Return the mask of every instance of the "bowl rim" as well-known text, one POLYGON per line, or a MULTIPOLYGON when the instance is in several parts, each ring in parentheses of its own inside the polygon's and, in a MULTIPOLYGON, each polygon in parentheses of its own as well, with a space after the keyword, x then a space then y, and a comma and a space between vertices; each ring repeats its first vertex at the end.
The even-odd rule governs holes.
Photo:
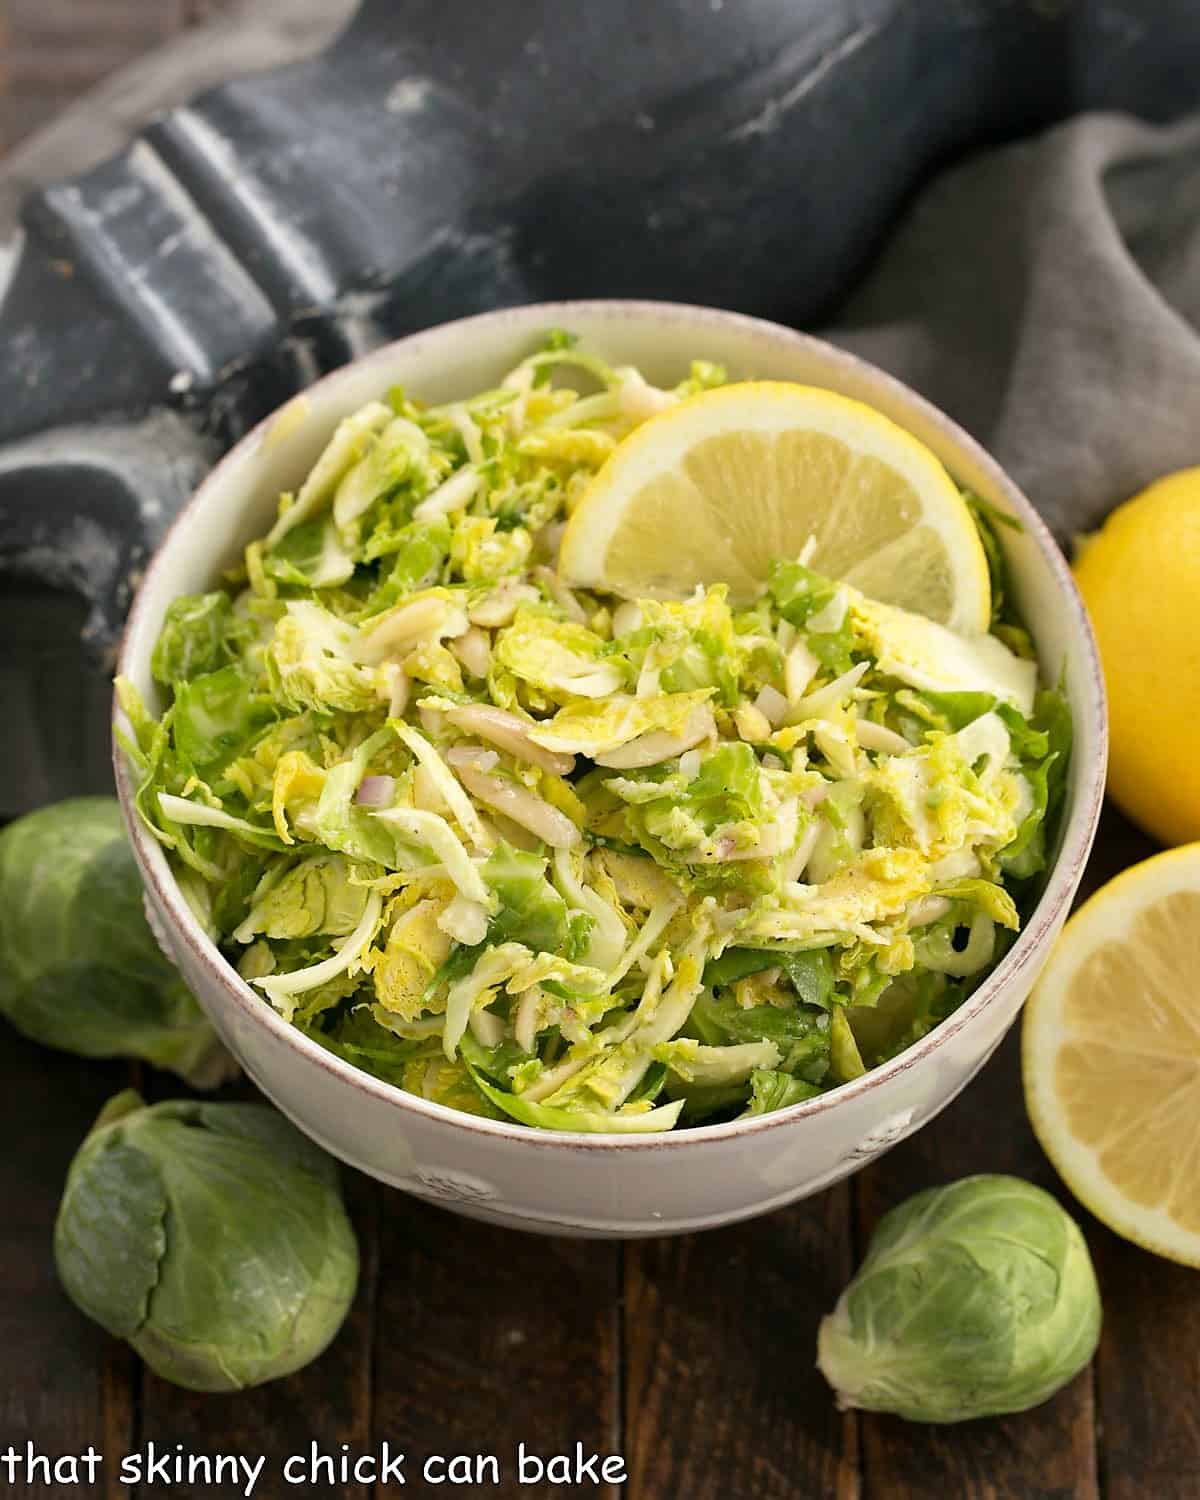
POLYGON ((129 675, 133 640, 158 574, 182 525, 263 442, 279 415, 298 399, 327 392, 374 364, 388 364, 402 351, 419 353, 425 343, 470 341, 473 331, 509 322, 533 328, 569 325, 572 319, 675 322, 702 334, 705 326, 734 327, 750 338, 803 351, 887 391, 931 424, 987 474, 1006 497, 1051 571, 1081 658, 1076 667, 1087 679, 1083 695, 1089 710, 1086 722, 1075 724, 1075 746, 1090 745, 1087 760, 1073 754, 1074 799, 1057 857, 1029 920, 999 964, 951 1016, 893 1059, 816 1097, 759 1117, 646 1134, 553 1132, 476 1116, 419 1097, 347 1063, 303 1034, 251 989, 206 935, 183 896, 160 845, 145 828, 135 808, 133 775, 118 738, 130 730, 114 691, 112 752, 116 786, 126 826, 143 877, 178 935, 234 1008, 301 1056, 363 1094, 469 1136, 512 1141, 540 1151, 676 1151, 785 1128, 858 1100, 927 1061, 995 1002, 1037 957, 1073 898, 1094 839, 1104 793, 1108 738, 1104 683, 1094 634, 1068 565, 1043 519, 1020 489, 982 445, 931 402, 873 363, 828 341, 761 318, 715 307, 650 299, 586 298, 519 304, 434 325, 375 348, 296 393, 260 421, 218 461, 170 523, 139 580, 118 651, 117 676, 129 675))

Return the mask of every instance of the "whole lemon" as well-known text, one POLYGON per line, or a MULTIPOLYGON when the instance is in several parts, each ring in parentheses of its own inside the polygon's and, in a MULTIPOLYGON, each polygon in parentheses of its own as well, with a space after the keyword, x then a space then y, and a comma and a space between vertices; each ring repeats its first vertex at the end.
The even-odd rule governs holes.
POLYGON ((1121 808, 1145 830, 1171 845, 1200 839, 1200 468, 1189 468, 1159 480, 1111 513, 1099 532, 1081 542, 1074 572, 1096 632, 1109 699, 1111 731, 1109 791, 1121 808))

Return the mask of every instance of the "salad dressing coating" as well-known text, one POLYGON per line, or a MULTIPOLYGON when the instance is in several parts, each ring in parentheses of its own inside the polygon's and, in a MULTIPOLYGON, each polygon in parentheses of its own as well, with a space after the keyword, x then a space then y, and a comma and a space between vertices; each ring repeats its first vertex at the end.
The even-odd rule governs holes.
POLYGON ((1034 892, 1062 787, 1071 726, 1061 694, 1039 690, 1029 638, 1007 611, 1000 554, 983 507, 974 509, 993 567, 993 633, 969 640, 822 576, 801 559, 777 561, 753 607, 733 610, 720 584, 679 600, 623 599, 575 590, 554 566, 563 521, 618 441, 653 413, 724 379, 703 361, 672 391, 553 337, 495 388, 447 406, 423 408, 397 389, 342 421, 308 478, 219 589, 171 605, 151 665, 169 700, 159 720, 121 683, 142 818, 165 846, 195 916, 263 999, 324 1047, 382 1078, 443 1105, 553 1130, 641 1132, 771 1111, 816 1095, 898 1053, 952 1012, 1002 954, 1034 892))

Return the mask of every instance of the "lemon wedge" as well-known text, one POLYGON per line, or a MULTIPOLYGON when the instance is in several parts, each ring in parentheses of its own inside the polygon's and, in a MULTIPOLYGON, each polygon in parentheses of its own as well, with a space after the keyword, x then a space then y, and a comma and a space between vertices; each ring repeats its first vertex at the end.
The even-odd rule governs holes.
POLYGON ((1156 1253, 1188 1265, 1200 1266, 1200 990, 1200 843, 1155 856, 1129 869, 1098 891, 1069 921, 1034 989, 1023 1016, 1022 1053, 1026 1106, 1042 1147, 1077 1198, 1116 1233, 1156 1253))
POLYGON ((559 568, 571 583, 628 597, 681 598, 700 584, 726 583, 735 602, 749 602, 760 592, 773 560, 797 558, 811 537, 816 542, 808 559, 813 567, 879 600, 907 608, 963 633, 984 633, 990 622, 990 581, 986 557, 968 506, 936 455, 897 424, 865 404, 824 389, 782 382, 748 382, 704 392, 647 420, 617 446, 584 493, 563 534, 559 568))

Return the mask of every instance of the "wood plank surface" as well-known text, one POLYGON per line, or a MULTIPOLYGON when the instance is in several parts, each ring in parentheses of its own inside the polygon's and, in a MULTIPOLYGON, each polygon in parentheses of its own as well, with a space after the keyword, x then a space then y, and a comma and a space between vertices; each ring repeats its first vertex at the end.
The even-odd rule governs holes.
MULTIPOLYGON (((4 1209, 0 1232, 0 1453, 12 1443, 24 1461, 31 1442, 37 1455, 55 1460, 94 1448, 104 1456, 125 1450, 133 1434, 137 1363, 129 1352, 77 1312, 59 1288, 53 1261, 53 1227, 67 1170, 78 1146, 106 1100, 130 1083, 129 1065, 92 1063, 63 1057, 24 1040, 5 1024, 0 1032, 0 1199, 4 1209)), ((22 1471, 10 1489, 5 1471, 0 1469, 0 1494, 26 1495, 33 1500, 73 1493, 54 1482, 42 1483, 40 1465, 35 1483, 25 1486, 22 1471)), ((96 1488, 73 1491, 111 1498, 120 1492, 104 1480, 96 1488)))
MULTIPOLYGON (((42 1457, 81 1455, 92 1445, 106 1460, 121 1456, 134 1440, 141 1369, 133 1354, 83 1317, 62 1293, 53 1264, 53 1228, 67 1170, 77 1149, 106 1100, 141 1077, 141 1069, 120 1062, 97 1063, 65 1056, 34 1045, 0 1021, 0 1425, 0 1453, 12 1443, 24 1458, 30 1441, 42 1457)), ((78 642, 86 611, 74 596, 47 594, 7 579, 0 586, 0 823, 53 799, 111 789, 108 755, 109 687, 80 653, 78 642)), ((33 1484, 8 1488, 6 1471, 0 1469, 0 1493, 44 1498, 72 1492, 40 1481, 33 1484)), ((97 1486, 74 1490, 112 1500, 119 1495, 113 1464, 106 1463, 97 1486)))
POLYGON ((1093 1222, 1088 1233, 1104 1297, 1105 1326, 1096 1366, 1101 1473, 1106 1500, 1195 1500, 1200 1493, 1200 1275, 1196 1270, 1167 1263, 1123 1241, 1093 1222))
POLYGON ((625 1250, 626 1446, 630 1467, 629 1500, 740 1500, 859 1499, 857 1419, 839 1414, 814 1363, 817 1325, 848 1279, 852 1260, 850 1190, 843 1183, 810 1200, 763 1219, 700 1235, 629 1243, 625 1250))
MULTIPOLYGON (((921 1500, 934 1495, 960 1500, 1097 1500, 1099 1489, 1096 1461, 1092 1372, 1086 1369, 1072 1384, 1034 1412, 943 1427, 927 1427, 869 1413, 861 1416, 865 1500, 921 1500)), ((1019 1027, 1013 1029, 976 1080, 936 1121, 867 1168, 855 1181, 862 1246, 881 1214, 921 1189, 977 1173, 1010 1173, 1055 1192, 1078 1219, 1079 1209, 1061 1187, 1036 1142, 1024 1112, 1019 1080, 1019 1027)))
MULTIPOLYGON (((495 1456, 501 1479, 464 1492, 535 1500, 577 1491, 545 1482, 520 1483, 516 1463, 520 1443, 543 1460, 562 1454, 620 1454, 619 1245, 612 1242, 548 1238, 482 1225, 394 1192, 384 1193, 375 1338, 375 1438, 409 1454, 409 1494, 441 1495, 449 1489, 422 1479, 422 1466, 430 1456, 495 1456)), ((618 1486, 586 1483, 582 1489, 605 1500, 617 1500, 618 1486)))

